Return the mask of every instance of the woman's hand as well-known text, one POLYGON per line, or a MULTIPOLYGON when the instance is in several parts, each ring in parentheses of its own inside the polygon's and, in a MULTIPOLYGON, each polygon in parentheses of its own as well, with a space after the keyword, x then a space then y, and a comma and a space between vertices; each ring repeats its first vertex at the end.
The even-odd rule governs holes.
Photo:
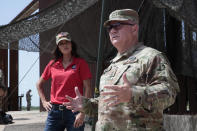
POLYGON ((78 128, 83 125, 85 116, 85 114, 80 112, 81 113, 78 113, 75 120, 74 125, 75 128, 78 128))
POLYGON ((43 101, 42 103, 44 108, 48 111, 50 111, 52 107, 51 103, 47 101, 43 101))

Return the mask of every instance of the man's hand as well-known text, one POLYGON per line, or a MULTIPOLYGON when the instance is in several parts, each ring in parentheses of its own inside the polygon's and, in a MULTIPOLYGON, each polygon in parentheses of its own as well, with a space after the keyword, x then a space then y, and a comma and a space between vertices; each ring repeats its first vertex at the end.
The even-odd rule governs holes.
POLYGON ((131 96, 132 94, 131 89, 131 85, 126 76, 126 73, 124 73, 123 76, 124 85, 114 85, 104 86, 104 88, 114 90, 112 91, 102 92, 101 95, 105 96, 109 96, 109 98, 105 99, 104 98, 104 102, 107 102, 109 107, 117 105, 121 103, 128 102, 131 100, 131 96))
POLYGON ((77 114, 74 124, 74 127, 77 128, 83 125, 85 116, 85 114, 80 112, 80 113, 77 114))
POLYGON ((82 110, 83 104, 83 97, 80 93, 77 86, 76 88, 75 86, 75 91, 76 97, 74 98, 71 97, 66 95, 65 97, 70 101, 68 102, 63 103, 64 106, 66 106, 66 108, 72 110, 72 112, 76 112, 82 110))
POLYGON ((43 101, 42 103, 44 108, 48 111, 50 111, 52 107, 51 103, 47 101, 43 101))

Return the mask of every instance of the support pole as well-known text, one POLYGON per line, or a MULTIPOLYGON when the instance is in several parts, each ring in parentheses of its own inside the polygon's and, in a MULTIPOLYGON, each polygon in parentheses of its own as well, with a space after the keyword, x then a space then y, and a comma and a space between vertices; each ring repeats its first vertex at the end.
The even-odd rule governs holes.
MULTIPOLYGON (((105 6, 106 4, 106 0, 102 0, 102 7, 101 18, 100 25, 99 40, 98 55, 97 63, 96 78, 95 92, 94 97, 98 97, 99 95, 99 87, 101 72, 102 71, 103 59, 104 43, 104 32, 103 28, 104 18, 105 17, 104 14, 106 14, 105 6)), ((95 131, 95 126, 97 119, 97 115, 95 115, 93 119, 92 131, 95 131)))

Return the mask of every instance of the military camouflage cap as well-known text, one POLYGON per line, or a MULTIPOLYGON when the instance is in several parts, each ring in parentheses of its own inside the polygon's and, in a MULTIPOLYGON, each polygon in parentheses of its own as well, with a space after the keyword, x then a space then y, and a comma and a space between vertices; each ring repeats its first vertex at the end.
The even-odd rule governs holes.
POLYGON ((112 12, 109 16, 109 20, 107 20, 104 24, 104 26, 106 26, 112 21, 126 21, 130 20, 135 23, 139 23, 139 16, 137 12, 135 10, 131 9, 122 9, 120 10, 116 10, 112 12))
POLYGON ((67 32, 62 32, 58 34, 57 34, 56 38, 56 42, 57 46, 58 44, 61 40, 63 40, 71 41, 71 38, 69 33, 67 32))

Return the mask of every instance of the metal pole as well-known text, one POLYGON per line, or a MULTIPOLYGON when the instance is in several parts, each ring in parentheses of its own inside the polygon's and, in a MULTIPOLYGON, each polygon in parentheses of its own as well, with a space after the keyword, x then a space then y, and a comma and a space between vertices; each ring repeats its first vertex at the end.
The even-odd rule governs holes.
MULTIPOLYGON (((99 95, 99 86, 101 73, 102 69, 103 59, 104 43, 103 45, 104 41, 104 36, 103 38, 104 32, 103 27, 104 19, 105 9, 106 0, 102 0, 102 7, 101 18, 100 25, 99 40, 98 55, 97 64, 96 77, 96 81, 95 92, 94 97, 98 97, 99 95)), ((97 116, 98 115, 94 116, 93 120, 92 131, 95 131, 95 125, 97 120, 97 116)))

